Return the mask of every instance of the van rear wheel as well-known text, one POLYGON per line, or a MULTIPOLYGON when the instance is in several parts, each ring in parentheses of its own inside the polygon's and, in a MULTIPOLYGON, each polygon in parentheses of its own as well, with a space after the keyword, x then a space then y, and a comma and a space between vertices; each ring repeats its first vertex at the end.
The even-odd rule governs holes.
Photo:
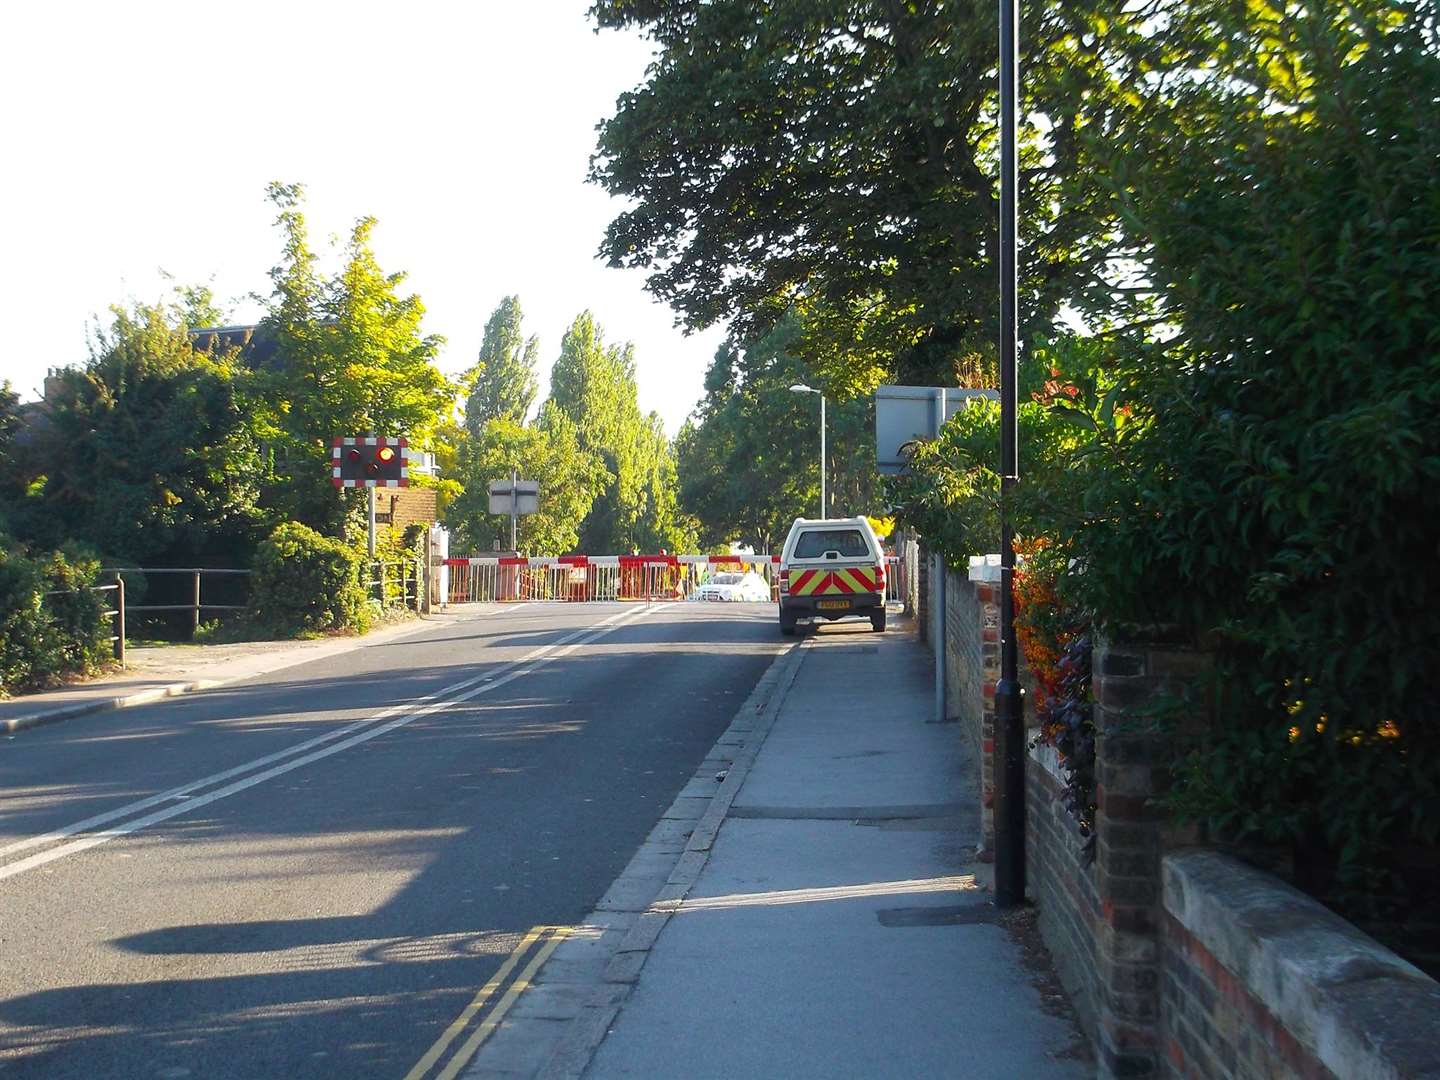
POLYGON ((884 632, 886 628, 886 613, 883 609, 876 613, 871 615, 870 619, 873 632, 884 632))
POLYGON ((787 616, 783 611, 779 617, 780 630, 783 636, 794 636, 796 632, 796 618, 792 615, 787 616))

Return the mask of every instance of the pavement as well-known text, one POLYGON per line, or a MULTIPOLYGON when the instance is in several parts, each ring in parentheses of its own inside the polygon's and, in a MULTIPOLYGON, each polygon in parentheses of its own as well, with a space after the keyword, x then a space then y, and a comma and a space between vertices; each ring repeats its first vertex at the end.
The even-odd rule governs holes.
POLYGON ((1094 1059, 1056 983, 1028 913, 1002 913, 993 906, 988 865, 974 860, 979 816, 973 769, 954 726, 930 722, 930 661, 906 621, 884 634, 844 622, 813 630, 778 658, 603 900, 584 922, 514 955, 509 985, 500 976, 475 999, 487 1018, 470 1040, 467 1080, 525 1077, 563 1078, 938 1077, 1043 1080, 1092 1076, 1094 1059))
POLYGON ((443 613, 383 626, 364 635, 336 636, 303 641, 289 640, 196 645, 178 644, 127 648, 125 668, 101 676, 53 690, 0 699, 0 735, 15 732, 92 713, 151 704, 166 698, 262 676, 301 664, 336 656, 360 647, 405 637, 459 617, 453 613, 443 613))

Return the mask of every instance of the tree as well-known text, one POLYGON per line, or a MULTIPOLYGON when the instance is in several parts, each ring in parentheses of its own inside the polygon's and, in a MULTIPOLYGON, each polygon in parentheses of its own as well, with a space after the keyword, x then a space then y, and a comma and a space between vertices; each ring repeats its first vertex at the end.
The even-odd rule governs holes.
POLYGON ((581 448, 600 458, 608 478, 579 532, 581 545, 588 553, 683 548, 694 542, 686 523, 677 516, 676 477, 672 451, 657 415, 643 416, 639 408, 632 346, 608 345, 589 311, 578 316, 563 337, 560 355, 552 369, 550 402, 574 423, 581 448))
MULTIPOLYGON (((792 346, 835 392, 866 393, 883 377, 923 383, 950 382, 954 365, 992 356, 997 333, 995 102, 996 25, 994 4, 832 0, 768 5, 760 17, 746 0, 597 0, 590 11, 600 26, 644 31, 658 48, 644 85, 620 97, 615 114, 602 124, 590 178, 632 204, 611 223, 600 251, 613 265, 647 270, 647 286, 693 328, 730 320, 739 338, 755 341, 793 307, 804 315, 804 333, 792 346)), ((1121 2, 1090 0, 1080 6, 1049 1, 1025 5, 1027 115, 1038 118, 1023 133, 1021 312, 1024 337, 1048 336, 1065 305, 1091 299, 1106 313, 1123 304, 1122 294, 1091 288, 1117 250, 1111 208, 1089 164, 1090 145, 1078 137, 1077 114, 1086 101, 1109 90, 1109 74, 1096 52, 1095 22, 1127 17, 1121 2)))
POLYGON ((191 556, 246 549, 254 526, 261 470, 258 450, 239 387, 240 372, 232 355, 196 351, 172 308, 138 305, 129 310, 114 307, 110 327, 96 330, 87 366, 59 370, 33 445, 26 449, 30 471, 44 470, 16 509, 26 538, 50 548, 71 540, 82 541, 113 558, 141 561, 169 552, 191 556))
MULTIPOLYGON (((819 513, 818 407, 813 396, 790 392, 790 385, 811 382, 815 375, 792 351, 802 332, 798 317, 790 315, 759 340, 742 349, 728 344, 718 351, 706 376, 706 394, 677 439, 681 507, 699 521, 705 546, 721 546, 737 542, 763 553, 781 543, 794 518, 819 513)), ((874 462, 873 407, 866 399, 830 403, 827 412, 827 479, 833 513, 841 516, 879 512, 878 478, 874 462)))
POLYGON ((556 555, 575 551, 579 542, 580 528, 608 477, 599 456, 582 449, 575 424, 553 402, 546 402, 533 426, 525 426, 508 417, 492 418, 462 442, 457 466, 464 491, 451 503, 446 521, 457 532, 457 550, 488 551, 495 539, 508 546, 509 518, 488 513, 488 486, 491 481, 508 478, 513 470, 540 483, 540 512, 519 518, 517 531, 519 550, 535 555, 556 555))
POLYGON ((400 296, 404 273, 382 273, 369 242, 376 220, 359 218, 344 249, 345 265, 332 281, 319 275, 302 210, 303 188, 276 183, 269 190, 284 243, 281 260, 271 272, 274 291, 260 331, 268 356, 257 375, 254 403, 265 435, 288 452, 291 474, 269 488, 266 501, 286 516, 333 533, 343 518, 345 505, 330 485, 328 459, 331 438, 369 433, 408 437, 416 448, 426 448, 454 406, 455 391, 433 363, 444 338, 420 333, 425 308, 417 295, 400 296))
POLYGON ((477 363, 464 378, 469 390, 465 408, 465 422, 472 434, 477 434, 492 419, 505 419, 517 424, 524 424, 539 389, 536 371, 538 340, 535 336, 524 337, 522 330, 522 311, 518 296, 504 297, 487 321, 477 363))

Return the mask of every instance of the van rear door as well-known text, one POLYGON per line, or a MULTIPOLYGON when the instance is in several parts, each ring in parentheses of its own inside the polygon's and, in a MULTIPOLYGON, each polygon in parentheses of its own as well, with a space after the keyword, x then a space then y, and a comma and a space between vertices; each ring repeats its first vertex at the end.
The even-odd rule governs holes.
POLYGON ((814 597, 885 593, 883 563, 865 533, 858 527, 836 523, 828 526, 802 529, 786 562, 788 595, 814 597))

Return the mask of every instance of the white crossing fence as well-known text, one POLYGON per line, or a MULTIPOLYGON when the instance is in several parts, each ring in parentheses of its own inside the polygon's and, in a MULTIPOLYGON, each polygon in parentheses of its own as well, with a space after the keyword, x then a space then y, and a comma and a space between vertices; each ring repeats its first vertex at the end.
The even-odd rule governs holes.
MULTIPOLYGON (((442 561, 447 571, 442 603, 551 601, 568 602, 613 601, 685 601, 720 572, 750 572, 761 576, 770 588, 772 601, 778 599, 779 556, 762 555, 692 556, 656 555, 624 555, 592 556, 577 555, 553 557, 495 557, 449 558, 442 561)), ((887 556, 886 590, 888 599, 903 599, 909 568, 901 557, 887 556)), ((443 575, 431 574, 432 580, 440 580, 443 575)))

